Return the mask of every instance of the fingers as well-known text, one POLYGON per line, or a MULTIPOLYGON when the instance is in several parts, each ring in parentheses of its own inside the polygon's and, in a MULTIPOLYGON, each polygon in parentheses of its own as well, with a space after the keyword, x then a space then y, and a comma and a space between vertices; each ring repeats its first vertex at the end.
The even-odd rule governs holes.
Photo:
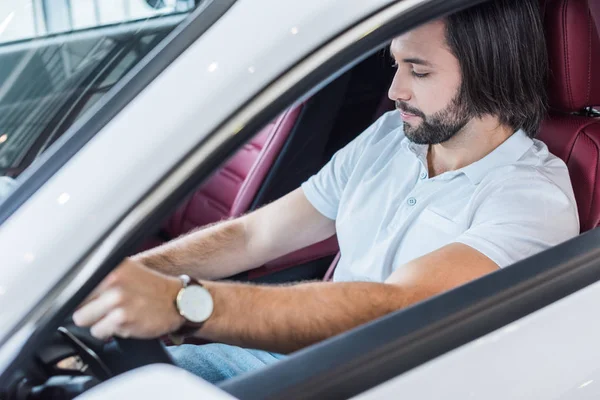
POLYGON ((88 304, 96 299, 104 292, 110 288, 116 285, 125 278, 127 277, 127 274, 122 273, 121 270, 126 269, 128 263, 126 259, 98 285, 85 299, 77 308, 80 309, 87 304, 88 304))
POLYGON ((77 308, 77 310, 79 310, 99 297, 105 289, 101 287, 103 282, 100 285, 94 289, 86 298, 77 308))
POLYGON ((84 306, 88 304, 100 296, 101 294, 109 289, 118 285, 123 285, 128 279, 130 275, 129 270, 134 267, 132 261, 125 259, 122 263, 101 282, 86 298, 79 306, 78 309, 80 309, 84 306))
POLYGON ((184 322, 172 303, 181 287, 180 279, 166 276, 151 270, 136 262, 126 260, 101 283, 73 315, 73 320, 77 326, 90 327, 93 336, 102 339, 112 336, 128 337, 132 335, 141 338, 158 337, 179 327, 184 322))
POLYGON ((79 308, 73 315, 73 320, 77 326, 89 327, 95 324, 111 311, 124 303, 124 295, 122 290, 116 289, 110 289, 101 293, 79 308))
POLYGON ((109 313, 101 320, 92 326, 91 330, 91 334, 98 339, 104 340, 114 336, 125 338, 129 337, 130 335, 126 328, 127 320, 125 310, 118 308, 109 313))

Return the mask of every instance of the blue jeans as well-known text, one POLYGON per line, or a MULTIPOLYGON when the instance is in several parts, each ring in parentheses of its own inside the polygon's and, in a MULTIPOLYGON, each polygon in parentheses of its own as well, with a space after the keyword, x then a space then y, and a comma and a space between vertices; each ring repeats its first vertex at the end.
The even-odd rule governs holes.
POLYGON ((253 371, 265 366, 276 362, 286 357, 280 354, 267 352, 260 350, 246 349, 239 347, 215 343, 214 344, 198 345, 194 345, 186 344, 178 346, 170 346, 168 349, 176 365, 212 383, 217 383, 223 380, 248 372, 253 371))

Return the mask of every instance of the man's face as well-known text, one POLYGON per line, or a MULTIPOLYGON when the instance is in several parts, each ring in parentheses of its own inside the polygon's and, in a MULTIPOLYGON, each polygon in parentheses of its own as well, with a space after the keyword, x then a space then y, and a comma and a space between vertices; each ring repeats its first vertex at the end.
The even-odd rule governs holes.
POLYGON ((459 62, 447 46, 445 36, 445 23, 441 21, 433 21, 394 39, 390 48, 391 54, 397 65, 397 70, 388 93, 390 99, 396 102, 396 107, 401 113, 404 124, 405 135, 412 141, 419 144, 435 144, 445 142, 463 128, 472 118, 462 87, 459 62))

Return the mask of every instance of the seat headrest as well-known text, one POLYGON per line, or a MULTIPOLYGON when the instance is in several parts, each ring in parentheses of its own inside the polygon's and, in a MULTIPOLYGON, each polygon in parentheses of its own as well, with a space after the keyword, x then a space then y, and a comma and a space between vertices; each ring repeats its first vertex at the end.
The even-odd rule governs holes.
POLYGON ((549 91, 549 99, 550 107, 556 110, 564 112, 575 112, 587 107, 600 105, 600 38, 590 11, 587 0, 547 0, 542 3, 542 9, 547 41, 550 68, 549 91))

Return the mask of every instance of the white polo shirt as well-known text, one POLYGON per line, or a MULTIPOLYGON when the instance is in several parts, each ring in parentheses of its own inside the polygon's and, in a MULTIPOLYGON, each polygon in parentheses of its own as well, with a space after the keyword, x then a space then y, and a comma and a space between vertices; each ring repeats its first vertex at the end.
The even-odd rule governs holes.
POLYGON ((341 256, 333 281, 368 281, 383 282, 395 269, 412 260, 454 242, 463 243, 481 252, 501 267, 505 267, 575 236, 579 233, 579 222, 575 200, 566 164, 550 153, 543 142, 529 138, 523 131, 518 131, 484 158, 462 169, 441 174, 433 178, 428 178, 427 145, 416 145, 404 137, 402 119, 396 110, 386 114, 344 148, 338 151, 326 166, 302 185, 304 193, 313 206, 326 217, 335 220, 341 256))

